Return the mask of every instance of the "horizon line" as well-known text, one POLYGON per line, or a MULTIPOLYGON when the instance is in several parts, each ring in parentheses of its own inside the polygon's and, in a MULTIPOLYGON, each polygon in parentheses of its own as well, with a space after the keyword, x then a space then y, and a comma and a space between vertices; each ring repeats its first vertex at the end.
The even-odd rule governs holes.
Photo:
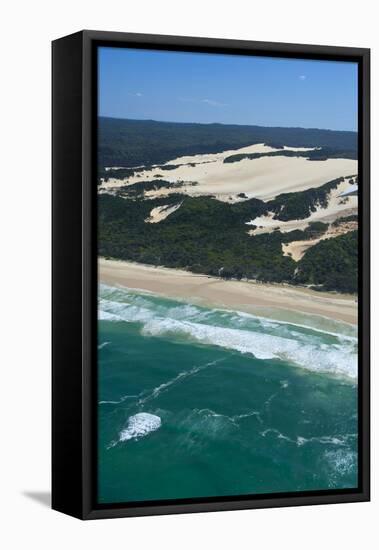
POLYGON ((98 118, 107 118, 109 119, 120 120, 142 122, 152 122, 172 124, 196 124, 206 126, 214 125, 225 126, 257 127, 264 128, 296 129, 305 130, 313 130, 322 131, 339 132, 358 133, 358 130, 350 130, 327 128, 308 127, 298 126, 276 126, 260 124, 245 124, 233 123, 211 122, 208 123, 204 122, 197 122, 161 120, 146 118, 147 119, 114 116, 98 114, 98 118))

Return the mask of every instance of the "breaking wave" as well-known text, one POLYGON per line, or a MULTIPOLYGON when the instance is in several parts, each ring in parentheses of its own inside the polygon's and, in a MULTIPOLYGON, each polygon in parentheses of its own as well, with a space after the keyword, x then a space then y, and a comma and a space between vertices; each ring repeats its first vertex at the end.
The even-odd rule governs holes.
POLYGON ((99 303, 99 319, 104 321, 135 323, 139 324, 142 335, 149 337, 158 337, 191 341, 200 344, 216 346, 246 354, 251 354, 259 360, 282 360, 309 370, 346 376, 352 379, 357 378, 357 341, 355 329, 347 324, 334 322, 333 330, 327 330, 290 322, 273 320, 241 312, 206 308, 161 298, 150 294, 133 293, 127 289, 116 289, 102 285, 99 303))
POLYGON ((126 427, 120 431, 118 441, 113 441, 109 446, 109 448, 113 447, 120 442, 125 442, 129 440, 136 440, 146 436, 160 428, 162 423, 159 416, 149 413, 141 412, 129 417, 126 427))

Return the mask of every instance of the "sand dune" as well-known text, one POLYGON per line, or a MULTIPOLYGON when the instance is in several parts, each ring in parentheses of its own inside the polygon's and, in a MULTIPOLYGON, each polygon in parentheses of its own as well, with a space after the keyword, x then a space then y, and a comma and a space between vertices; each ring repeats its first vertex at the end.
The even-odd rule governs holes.
MULTIPOLYGON (((214 195, 218 200, 231 201, 242 200, 236 195, 243 193, 249 198, 258 198, 264 200, 268 200, 284 192, 290 192, 302 190, 318 186, 337 177, 350 175, 357 172, 357 161, 348 159, 330 159, 323 161, 310 161, 301 157, 264 157, 256 159, 246 159, 233 163, 222 163, 225 158, 233 154, 269 152, 279 150, 260 143, 236 150, 231 150, 216 154, 196 155, 177 158, 167 162, 168 165, 178 165, 174 170, 163 170, 157 167, 140 172, 134 176, 123 180, 111 179, 101 184, 100 191, 111 190, 124 185, 130 185, 142 181, 149 181, 160 178, 170 182, 183 182, 180 192, 193 196, 214 195), (185 183, 197 182, 196 187, 185 183)), ((146 196, 151 197, 162 196, 178 192, 178 189, 173 188, 147 192, 146 196)), ((285 148, 293 150, 304 150, 304 148, 285 148)))
POLYGON ((357 214, 358 202, 358 196, 353 196, 341 197, 342 193, 351 187, 349 180, 351 178, 345 178, 336 188, 331 190, 329 197, 327 208, 318 207, 308 218, 296 220, 283 221, 274 219, 274 213, 271 212, 264 216, 260 216, 247 223, 247 225, 254 225, 258 228, 248 231, 249 234, 254 235, 265 233, 269 233, 277 229, 284 233, 298 229, 303 230, 312 222, 321 221, 325 223, 331 223, 338 218, 348 216, 353 214, 357 214))
POLYGON ((150 215, 145 221, 145 222, 150 223, 157 223, 165 219, 172 213, 178 209, 181 205, 181 203, 177 203, 179 204, 171 205, 164 205, 156 207, 151 210, 150 215))
POLYGON ((282 246, 283 254, 286 255, 291 256, 295 261, 299 261, 304 255, 307 250, 316 244, 323 240, 340 236, 357 229, 358 227, 358 223, 353 221, 354 222, 348 222, 342 223, 336 227, 330 226, 326 232, 318 238, 300 241, 293 241, 289 243, 283 243, 282 246))

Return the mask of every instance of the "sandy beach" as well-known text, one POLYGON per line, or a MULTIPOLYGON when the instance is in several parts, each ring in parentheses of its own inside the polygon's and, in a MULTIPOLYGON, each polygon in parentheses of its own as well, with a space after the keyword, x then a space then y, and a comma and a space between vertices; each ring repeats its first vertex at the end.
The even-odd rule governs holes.
POLYGON ((303 288, 297 288, 282 284, 267 284, 243 281, 228 281, 183 271, 160 267, 156 267, 135 263, 99 258, 99 282, 114 286, 122 286, 151 292, 168 297, 188 300, 190 302, 207 305, 212 305, 219 308, 234 309, 255 314, 269 314, 270 309, 279 312, 295 312, 311 315, 316 315, 351 324, 357 324, 357 305, 355 296, 313 291, 303 288))

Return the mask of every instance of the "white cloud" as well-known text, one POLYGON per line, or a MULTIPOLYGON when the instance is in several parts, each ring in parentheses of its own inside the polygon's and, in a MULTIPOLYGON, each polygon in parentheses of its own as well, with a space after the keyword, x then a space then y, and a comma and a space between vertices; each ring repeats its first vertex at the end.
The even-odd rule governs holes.
POLYGON ((300 74, 299 79, 303 81, 306 80, 306 76, 305 75, 301 75, 300 74))
POLYGON ((218 101, 210 99, 205 98, 203 99, 199 99, 184 97, 179 97, 178 100, 183 102, 200 103, 204 103, 211 106, 216 107, 223 107, 228 105, 229 104, 218 101))
POLYGON ((217 107, 226 106, 227 104, 217 101, 210 99, 202 99, 201 102, 208 104, 208 105, 217 107))

